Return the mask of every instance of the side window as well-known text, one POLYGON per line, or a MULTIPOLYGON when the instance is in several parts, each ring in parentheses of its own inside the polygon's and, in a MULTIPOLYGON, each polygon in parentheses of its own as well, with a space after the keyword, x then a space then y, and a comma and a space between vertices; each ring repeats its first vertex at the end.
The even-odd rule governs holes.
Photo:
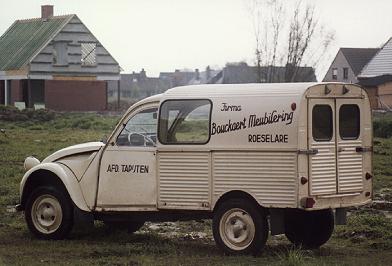
POLYGON ((313 139, 317 141, 329 141, 332 139, 333 133, 333 114, 331 106, 327 105, 316 105, 313 107, 312 114, 312 125, 313 139))
POLYGON ((159 127, 159 139, 161 143, 166 144, 204 144, 208 142, 210 137, 209 133, 210 131, 210 126, 211 102, 208 100, 168 100, 163 103, 160 110, 159 127))
POLYGON ((157 108, 149 108, 141 111, 130 118, 117 138, 116 143, 119 146, 156 146, 157 115, 157 108))
POLYGON ((353 140, 358 138, 360 134, 360 110, 358 106, 359 105, 351 104, 345 104, 340 107, 339 114, 339 132, 341 139, 345 140, 349 140, 349 139, 353 140))
POLYGON ((69 65, 68 64, 68 44, 65 42, 55 42, 53 46, 53 64, 59 66, 69 65))
POLYGON ((333 68, 332 71, 332 78, 333 80, 337 80, 338 70, 337 68, 333 68))
POLYGON ((81 65, 84 66, 92 66, 96 65, 96 43, 81 43, 81 65))
POLYGON ((343 79, 348 79, 348 68, 343 68, 343 79))

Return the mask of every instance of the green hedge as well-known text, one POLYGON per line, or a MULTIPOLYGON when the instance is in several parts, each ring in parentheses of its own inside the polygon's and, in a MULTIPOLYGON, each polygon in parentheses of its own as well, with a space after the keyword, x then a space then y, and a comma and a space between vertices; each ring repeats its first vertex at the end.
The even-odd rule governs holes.
POLYGON ((386 138, 390 138, 392 135, 392 121, 390 120, 383 119, 381 120, 375 120, 373 123, 374 135, 375 137, 386 138))

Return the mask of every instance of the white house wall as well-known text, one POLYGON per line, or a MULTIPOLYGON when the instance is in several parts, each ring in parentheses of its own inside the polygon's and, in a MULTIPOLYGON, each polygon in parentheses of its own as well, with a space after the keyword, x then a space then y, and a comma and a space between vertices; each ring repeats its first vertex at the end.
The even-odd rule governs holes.
POLYGON ((326 74, 323 80, 323 82, 340 82, 357 83, 358 81, 351 67, 341 50, 339 50, 339 51, 331 65, 326 74), (332 79, 332 70, 336 67, 338 72, 337 75, 337 79, 332 79), (347 79, 343 79, 343 68, 348 68, 348 77, 347 79))

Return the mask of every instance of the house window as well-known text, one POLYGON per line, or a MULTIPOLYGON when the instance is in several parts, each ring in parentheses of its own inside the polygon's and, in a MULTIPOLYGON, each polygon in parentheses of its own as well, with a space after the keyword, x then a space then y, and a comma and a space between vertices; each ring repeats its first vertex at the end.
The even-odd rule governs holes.
POLYGON ((55 42, 53 46, 53 64, 57 66, 64 66, 68 65, 68 46, 66 42, 55 42))
POLYGON ((92 66, 96 65, 96 43, 81 43, 81 62, 82 66, 92 66))
POLYGON ((338 72, 337 68, 333 68, 332 71, 332 78, 333 80, 337 80, 337 76, 338 72))
POLYGON ((348 68, 343 68, 343 79, 346 79, 344 80, 348 79, 348 68))

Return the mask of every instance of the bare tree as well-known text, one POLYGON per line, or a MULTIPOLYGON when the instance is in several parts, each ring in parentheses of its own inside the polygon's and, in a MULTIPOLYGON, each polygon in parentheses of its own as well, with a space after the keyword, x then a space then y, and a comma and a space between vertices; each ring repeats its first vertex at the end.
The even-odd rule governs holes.
POLYGON ((276 66, 281 65, 285 66, 284 77, 285 82, 293 82, 304 78, 304 74, 299 71, 301 66, 309 66, 315 68, 319 63, 334 40, 334 33, 330 31, 326 31, 324 26, 318 21, 315 11, 315 6, 311 4, 305 4, 300 0, 296 3, 290 13, 289 22, 285 28, 285 19, 287 12, 282 0, 253 0, 249 9, 251 13, 256 44, 255 50, 257 71, 258 73, 259 82, 274 82, 276 75, 276 66))
POLYGON ((276 65, 278 58, 278 46, 285 13, 282 2, 278 0, 252 0, 248 8, 251 14, 256 44, 255 51, 258 81, 261 82, 272 82, 274 78, 274 66, 276 65), (268 67, 266 72, 262 73, 262 68, 267 66, 268 67))

